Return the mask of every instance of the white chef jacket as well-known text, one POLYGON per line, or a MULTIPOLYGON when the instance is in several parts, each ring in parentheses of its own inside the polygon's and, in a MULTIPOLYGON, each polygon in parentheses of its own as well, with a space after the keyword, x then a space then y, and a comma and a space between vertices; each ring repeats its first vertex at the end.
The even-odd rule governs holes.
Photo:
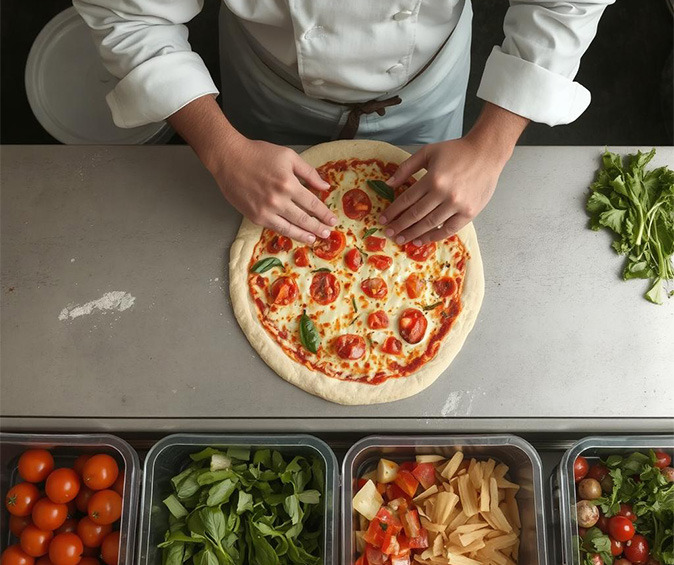
MULTIPOLYGON (((306 96, 341 103, 354 103, 395 94, 432 60, 452 33, 463 4, 462 0, 244 0, 223 0, 255 41, 290 74, 297 77, 306 96)), ((106 68, 120 80, 107 99, 117 126, 132 127, 163 120, 193 100, 218 91, 202 59, 191 50, 185 23, 201 11, 203 0, 73 0, 74 5, 92 29, 106 68)), ((596 33, 597 25, 605 7, 616 0, 512 0, 504 22, 505 41, 494 49, 487 61, 477 96, 531 120, 552 125, 571 123, 589 106, 590 92, 573 80, 581 58, 596 33)))

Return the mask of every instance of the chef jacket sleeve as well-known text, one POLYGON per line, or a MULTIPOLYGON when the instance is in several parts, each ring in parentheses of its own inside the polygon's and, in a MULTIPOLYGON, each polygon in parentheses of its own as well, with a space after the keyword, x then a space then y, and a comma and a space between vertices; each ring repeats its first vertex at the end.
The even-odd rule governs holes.
POLYGON ((108 71, 121 80, 106 97, 116 126, 129 128, 163 120, 193 100, 207 94, 219 93, 201 57, 191 50, 186 23, 201 11, 204 0, 74 0, 73 4, 92 30, 93 37, 108 71))
POLYGON ((495 46, 487 61, 477 96, 522 116, 551 126, 570 123, 580 116, 590 104, 591 94, 587 89, 573 80, 579 68, 580 59, 596 34, 598 22, 607 5, 612 4, 614 0, 562 1, 552 0, 522 1, 511 0, 504 23, 505 39, 501 47, 495 46))

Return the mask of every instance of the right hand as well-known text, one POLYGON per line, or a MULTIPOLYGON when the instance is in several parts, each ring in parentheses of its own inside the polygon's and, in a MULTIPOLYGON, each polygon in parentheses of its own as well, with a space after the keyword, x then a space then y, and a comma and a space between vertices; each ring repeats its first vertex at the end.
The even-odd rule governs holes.
POLYGON ((236 141, 229 144, 227 153, 211 171, 223 194, 234 207, 255 223, 295 240, 311 244, 318 238, 326 238, 338 220, 325 204, 307 188, 323 191, 330 189, 330 185, 321 178, 316 170, 291 149, 261 141, 253 141, 238 135, 236 141))

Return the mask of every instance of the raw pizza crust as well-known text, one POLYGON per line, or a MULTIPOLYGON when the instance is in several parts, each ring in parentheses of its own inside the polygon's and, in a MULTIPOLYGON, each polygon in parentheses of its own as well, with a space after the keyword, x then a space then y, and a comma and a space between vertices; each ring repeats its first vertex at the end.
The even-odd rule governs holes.
MULTIPOLYGON (((230 295, 235 315, 248 340, 265 362, 285 380, 310 393, 330 401, 346 405, 360 405, 390 402, 413 396, 429 386, 445 371, 459 351, 473 326, 482 303, 484 292, 484 277, 482 261, 474 227, 471 222, 457 233, 471 257, 467 265, 462 297, 462 309, 448 335, 443 341, 436 356, 415 373, 406 377, 388 379, 382 384, 374 385, 336 379, 319 372, 311 370, 288 357, 281 347, 266 331, 259 321, 248 287, 248 270, 250 260, 263 229, 244 217, 236 238, 230 249, 230 295)), ((400 163, 410 156, 406 151, 384 142, 367 140, 345 140, 321 144, 310 148, 301 154, 302 158, 315 168, 329 161, 354 158, 365 159, 373 158, 388 162, 400 163)), ((425 173, 421 171, 413 176, 418 179, 425 173)))

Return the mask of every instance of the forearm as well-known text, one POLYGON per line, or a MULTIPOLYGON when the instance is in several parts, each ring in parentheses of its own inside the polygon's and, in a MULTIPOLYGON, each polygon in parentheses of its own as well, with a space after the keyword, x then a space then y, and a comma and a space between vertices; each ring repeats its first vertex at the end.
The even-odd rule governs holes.
POLYGON ((509 159, 519 138, 527 126, 530 120, 491 103, 487 102, 476 122, 465 138, 472 143, 480 150, 486 152, 498 163, 503 166, 509 159))

